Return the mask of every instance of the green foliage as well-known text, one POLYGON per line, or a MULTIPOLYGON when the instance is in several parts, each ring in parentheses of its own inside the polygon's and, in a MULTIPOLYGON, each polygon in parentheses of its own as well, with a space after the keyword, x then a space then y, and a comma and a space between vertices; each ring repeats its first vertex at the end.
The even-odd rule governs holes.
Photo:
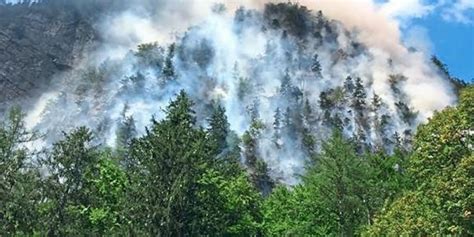
POLYGON ((327 143, 323 144, 323 150, 321 154, 315 158, 316 166, 308 170, 304 180, 305 184, 311 189, 317 190, 324 205, 337 220, 337 225, 330 227, 334 230, 345 235, 353 235, 360 222, 364 220, 363 216, 363 205, 362 201, 358 196, 358 192, 364 192, 363 181, 364 177, 362 173, 364 169, 361 159, 357 157, 354 146, 349 142, 344 140, 341 134, 336 131, 333 136, 327 143))
POLYGON ((230 125, 227 120, 227 117, 225 113, 225 109, 221 105, 217 105, 214 109, 213 112, 208 120, 209 126, 208 133, 212 143, 216 145, 216 150, 217 154, 222 153, 227 147, 227 139, 230 129, 230 125))
POLYGON ((242 137, 243 151, 243 156, 245 159, 245 163, 248 169, 253 183, 258 190, 262 192, 263 195, 268 195, 273 187, 274 183, 269 176, 268 172, 268 168, 266 164, 258 154, 258 144, 257 140, 260 135, 262 129, 264 129, 264 124, 259 120, 254 120, 251 125, 248 131, 245 132, 242 137))
POLYGON ((91 188, 87 178, 88 174, 96 172, 96 165, 98 158, 96 151, 92 145, 93 137, 91 131, 84 127, 80 127, 69 134, 65 134, 64 140, 57 142, 53 147, 51 152, 44 161, 49 173, 48 179, 44 183, 45 193, 47 201, 40 206, 41 210, 44 214, 44 225, 48 231, 47 234, 56 235, 77 235, 86 228, 90 228, 87 218, 83 213, 92 203, 92 196, 88 195, 91 188))
POLYGON ((36 206, 41 200, 41 195, 40 190, 36 188, 39 183, 39 175, 38 171, 28 159, 31 153, 26 147, 27 144, 36 140, 37 135, 27 130, 23 121, 24 115, 19 108, 15 107, 10 110, 5 119, 0 125, 0 235, 7 236, 20 233, 26 235, 31 235, 37 222, 36 206))
POLYGON ((365 108, 366 104, 366 100, 367 94, 366 96, 365 88, 361 79, 362 78, 357 78, 355 82, 353 94, 353 107, 360 113, 365 108))
POLYGON ((454 87, 455 90, 458 95, 462 89, 468 86, 468 83, 451 75, 448 69, 448 66, 444 63, 437 57, 434 54, 431 59, 432 63, 436 66, 441 73, 441 74, 445 76, 454 87))
POLYGON ((333 137, 323 144, 322 152, 315 156, 306 173, 303 177, 303 183, 290 190, 285 187, 276 188, 266 200, 263 207, 264 219, 264 231, 269 235, 292 235, 299 236, 312 235, 323 236, 332 235, 337 233, 346 236, 357 235, 363 230, 364 226, 372 224, 374 216, 386 202, 392 200, 405 186, 407 181, 401 170, 404 165, 405 156, 400 153, 389 156, 383 153, 358 155, 355 150, 355 146, 349 141, 343 138, 341 132, 335 131, 333 137))
POLYGON ((454 108, 448 108, 434 115, 428 123, 420 126, 415 137, 414 146, 414 153, 409 162, 407 170, 413 183, 413 187, 402 196, 387 207, 377 219, 374 226, 369 229, 368 234, 377 235, 384 233, 411 235, 474 235, 473 215, 474 199, 472 192, 474 188, 472 147, 474 138, 472 134, 472 129, 474 125, 474 115, 472 107, 474 95, 474 87, 470 86, 461 92, 460 105, 454 108))
POLYGON ((310 12, 311 11, 304 6, 301 6, 297 4, 291 3, 269 3, 265 5, 264 13, 264 17, 267 21, 271 21, 270 25, 275 28, 282 28, 289 33, 295 36, 302 38, 307 35, 310 30, 310 24, 309 20, 311 16, 310 12))
POLYGON ((136 53, 136 55, 140 57, 144 57, 151 51, 158 47, 157 43, 156 42, 154 43, 146 43, 138 45, 138 49, 136 53))
POLYGON ((337 226, 335 219, 325 207, 315 190, 308 189, 305 185, 299 185, 290 190, 283 186, 275 188, 271 195, 266 199, 262 208, 264 215, 264 234, 267 236, 327 236, 337 232, 334 226, 337 226))
POLYGON ((128 157, 129 149, 133 139, 136 135, 136 131, 135 122, 134 118, 131 116, 127 116, 126 114, 128 110, 128 105, 125 105, 123 110, 121 114, 121 119, 118 124, 116 131, 116 151, 119 157, 121 157, 125 166, 128 166, 128 157))
MULTIPOLYGON (((181 91, 165 110, 164 120, 154 121, 143 137, 135 138, 134 119, 126 115, 125 107, 118 129, 116 147, 112 150, 97 145, 91 130, 81 127, 64 134, 64 139, 38 155, 27 149, 38 136, 25 128, 21 111, 15 107, 0 125, 0 235, 11 236, 215 236, 350 236, 358 235, 379 236, 473 235, 474 177, 473 133, 474 117, 474 87, 470 86, 462 91, 459 105, 437 113, 427 123, 419 127, 413 139, 413 153, 408 153, 404 146, 411 143, 411 130, 401 134, 395 133, 393 153, 387 154, 381 149, 356 149, 365 134, 362 127, 359 139, 347 140, 340 129, 336 129, 332 137, 322 144, 321 151, 311 150, 316 142, 310 131, 313 113, 310 103, 297 102, 298 108, 288 108, 284 114, 276 110, 273 139, 278 140, 282 134, 289 135, 291 130, 299 130, 291 135, 301 140, 311 157, 301 183, 292 187, 280 186, 274 188, 275 182, 269 175, 269 169, 258 149, 259 140, 266 130, 255 109, 252 124, 241 138, 230 130, 224 108, 216 105, 208 121, 210 126, 206 130, 197 126, 193 108, 194 104, 185 92, 181 91), (246 171, 240 162, 243 157, 246 171)), ((329 114, 329 107, 347 102, 348 88, 341 87, 323 94, 321 101, 329 114)), ((388 134, 388 116, 376 116, 379 128, 384 137, 388 134)), ((375 94, 370 106, 375 114, 383 102, 375 94)), ((358 80, 351 95, 367 100, 357 88, 358 80)), ((342 122, 337 111, 331 119, 342 122)))
POLYGON ((89 173, 87 178, 89 183, 91 183, 91 195, 95 198, 84 214, 87 215, 91 226, 91 233, 95 233, 99 235, 103 235, 109 233, 118 233, 126 222, 127 217, 123 210, 125 203, 124 195, 128 184, 127 176, 111 156, 108 152, 103 152, 96 166, 96 173, 89 173))
POLYGON ((139 191, 143 199, 139 201, 143 204, 140 210, 142 216, 136 219, 134 224, 143 228, 151 235, 170 235, 191 234, 200 229, 197 209, 198 195, 197 183, 200 177, 208 167, 213 165, 214 159, 204 131, 194 127, 195 116, 192 107, 193 103, 182 90, 175 100, 170 103, 166 110, 166 118, 159 122, 155 121, 151 130, 143 137, 138 139, 132 146, 131 156, 138 160, 140 167, 140 178, 135 185, 140 187, 139 191))
POLYGON ((224 176, 215 170, 209 168, 202 176, 198 182, 200 187, 198 195, 201 226, 205 228, 198 233, 205 235, 221 236, 228 235, 237 235, 254 236, 260 233, 261 214, 260 213, 261 197, 248 181, 247 176, 242 172, 237 175, 229 177, 224 176))

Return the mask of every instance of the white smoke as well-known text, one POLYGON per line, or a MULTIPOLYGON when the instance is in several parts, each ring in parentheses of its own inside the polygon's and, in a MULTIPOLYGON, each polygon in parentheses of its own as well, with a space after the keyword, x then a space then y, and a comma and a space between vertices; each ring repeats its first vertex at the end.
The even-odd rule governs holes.
MULTIPOLYGON (((286 73, 291 79, 291 83, 301 89, 302 97, 310 102, 319 122, 323 116, 318 104, 320 92, 342 85, 346 76, 361 77, 368 90, 368 99, 377 93, 386 104, 385 113, 394 118, 399 117, 395 103, 400 100, 393 92, 389 79, 390 75, 403 74, 407 79, 399 85, 405 96, 402 100, 419 113, 416 122, 423 122, 434 112, 454 103, 456 99, 450 87, 431 65, 425 51, 410 51, 402 44, 398 21, 392 17, 393 13, 369 0, 350 1, 334 0, 297 1, 312 10, 314 18, 320 9, 327 18, 338 20, 327 22, 328 27, 321 30, 321 40, 307 35, 303 39, 293 36, 282 37, 282 30, 268 28, 261 14, 265 1, 228 1, 225 5, 227 10, 211 1, 158 1, 135 0, 129 2, 124 11, 106 13, 95 26, 106 43, 96 51, 91 53, 71 72, 61 77, 56 88, 40 97, 35 108, 28 113, 27 124, 49 134, 49 140, 54 141, 60 131, 83 125, 96 129, 105 143, 111 146, 115 144, 115 130, 124 107, 128 106, 127 115, 134 116, 139 134, 143 133, 153 115, 159 120, 163 115, 163 109, 179 90, 185 89, 195 101, 201 126, 205 124, 205 118, 209 113, 209 105, 215 100, 219 100, 226 109, 231 128, 240 135, 250 128, 251 119, 249 108, 255 106, 265 127, 259 140, 259 154, 268 164, 274 177, 281 178, 285 183, 293 184, 298 182, 296 174, 301 174, 307 157, 301 146, 302 142, 289 136, 281 137, 282 148, 276 149, 272 139, 274 132, 273 126, 275 109, 294 109, 295 103, 283 98, 279 91, 286 73), (178 46, 173 61, 177 80, 167 80, 161 71, 168 52, 168 45, 176 41, 178 46), (148 63, 134 52, 138 44, 158 42, 159 47, 153 50, 148 63), (317 53, 322 69, 321 79, 310 71, 311 58, 317 53), (234 13, 241 5, 254 11, 240 10, 237 17, 234 13), (364 47, 358 48, 353 45, 360 42, 364 47)), ((329 134, 329 129, 320 122, 305 126, 321 141, 329 134)), ((357 128, 354 116, 342 108, 340 112, 350 120, 346 133, 351 135, 356 134, 357 128)), ((417 124, 407 125, 395 118, 391 130, 401 133, 407 128, 413 128, 417 124)), ((372 130, 367 132, 370 141, 376 139, 376 134, 372 130)))

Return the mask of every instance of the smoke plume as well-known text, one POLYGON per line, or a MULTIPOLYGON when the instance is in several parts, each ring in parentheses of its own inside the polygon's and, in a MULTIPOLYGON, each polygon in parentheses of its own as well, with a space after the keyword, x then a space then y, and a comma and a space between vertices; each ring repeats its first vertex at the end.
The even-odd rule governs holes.
POLYGON ((288 184, 296 184, 309 155, 304 142, 296 133, 310 134, 316 139, 315 150, 332 130, 326 119, 340 120, 348 137, 364 135, 366 144, 374 147, 378 144, 388 147, 392 133, 405 134, 407 140, 416 125, 430 117, 432 113, 454 103, 456 99, 450 85, 431 63, 424 50, 410 50, 402 43, 399 22, 371 0, 348 1, 334 0, 297 1, 298 5, 254 0, 217 2, 209 1, 170 1, 134 0, 118 2, 98 18, 95 27, 106 43, 93 52, 87 52, 85 57, 74 69, 55 78, 55 87, 43 94, 29 112, 27 119, 28 125, 47 134, 45 144, 53 143, 61 133, 73 127, 84 125, 96 129, 98 138, 105 144, 115 146, 115 130, 124 116, 133 116, 139 134, 143 134, 152 117, 159 119, 163 117, 163 108, 183 88, 196 103, 199 125, 206 126, 206 118, 211 112, 212 104, 219 103, 225 107, 232 130, 241 135, 250 128, 256 118, 263 123, 258 139, 259 154, 267 163, 273 176, 288 184), (347 77, 360 80, 364 88, 364 112, 359 116, 344 84, 347 77), (325 109, 321 102, 321 94, 327 93, 335 106, 332 110, 325 109), (379 129, 381 113, 392 119, 384 129, 379 129), (377 94, 382 100, 378 109, 370 108, 371 101, 377 94), (278 109, 283 120, 288 119, 285 125, 275 126, 278 109), (138 49, 137 45, 152 42, 138 49))

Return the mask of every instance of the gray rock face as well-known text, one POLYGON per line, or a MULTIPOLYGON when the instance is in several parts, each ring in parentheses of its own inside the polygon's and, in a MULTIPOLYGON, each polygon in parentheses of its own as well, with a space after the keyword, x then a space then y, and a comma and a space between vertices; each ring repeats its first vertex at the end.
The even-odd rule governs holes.
POLYGON ((81 57, 82 53, 88 48, 92 47, 97 38, 91 23, 92 19, 87 19, 74 8, 62 5, 44 4, 34 4, 4 5, 0 3, 0 112, 9 104, 27 100, 36 96, 43 90, 48 87, 54 74, 70 69, 81 57))

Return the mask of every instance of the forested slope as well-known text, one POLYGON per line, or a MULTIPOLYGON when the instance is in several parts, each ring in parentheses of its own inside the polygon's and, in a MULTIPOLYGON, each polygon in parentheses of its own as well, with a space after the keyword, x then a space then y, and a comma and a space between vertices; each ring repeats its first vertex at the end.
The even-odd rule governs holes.
POLYGON ((267 3, 260 9, 237 8, 232 12, 222 4, 213 5, 206 17, 173 36, 171 41, 133 44, 137 39, 161 39, 152 28, 166 17, 159 9, 173 9, 175 3, 140 0, 130 1, 72 2, 60 0, 5 6, 0 0, 0 14, 0 52, 0 79, 5 112, 0 124, 0 236, 101 236, 105 235, 150 236, 295 236, 474 235, 473 202, 473 86, 453 77, 439 59, 405 46, 397 39, 375 43, 343 22, 301 5, 290 3, 267 3), (135 31, 137 25, 148 30, 135 31))

